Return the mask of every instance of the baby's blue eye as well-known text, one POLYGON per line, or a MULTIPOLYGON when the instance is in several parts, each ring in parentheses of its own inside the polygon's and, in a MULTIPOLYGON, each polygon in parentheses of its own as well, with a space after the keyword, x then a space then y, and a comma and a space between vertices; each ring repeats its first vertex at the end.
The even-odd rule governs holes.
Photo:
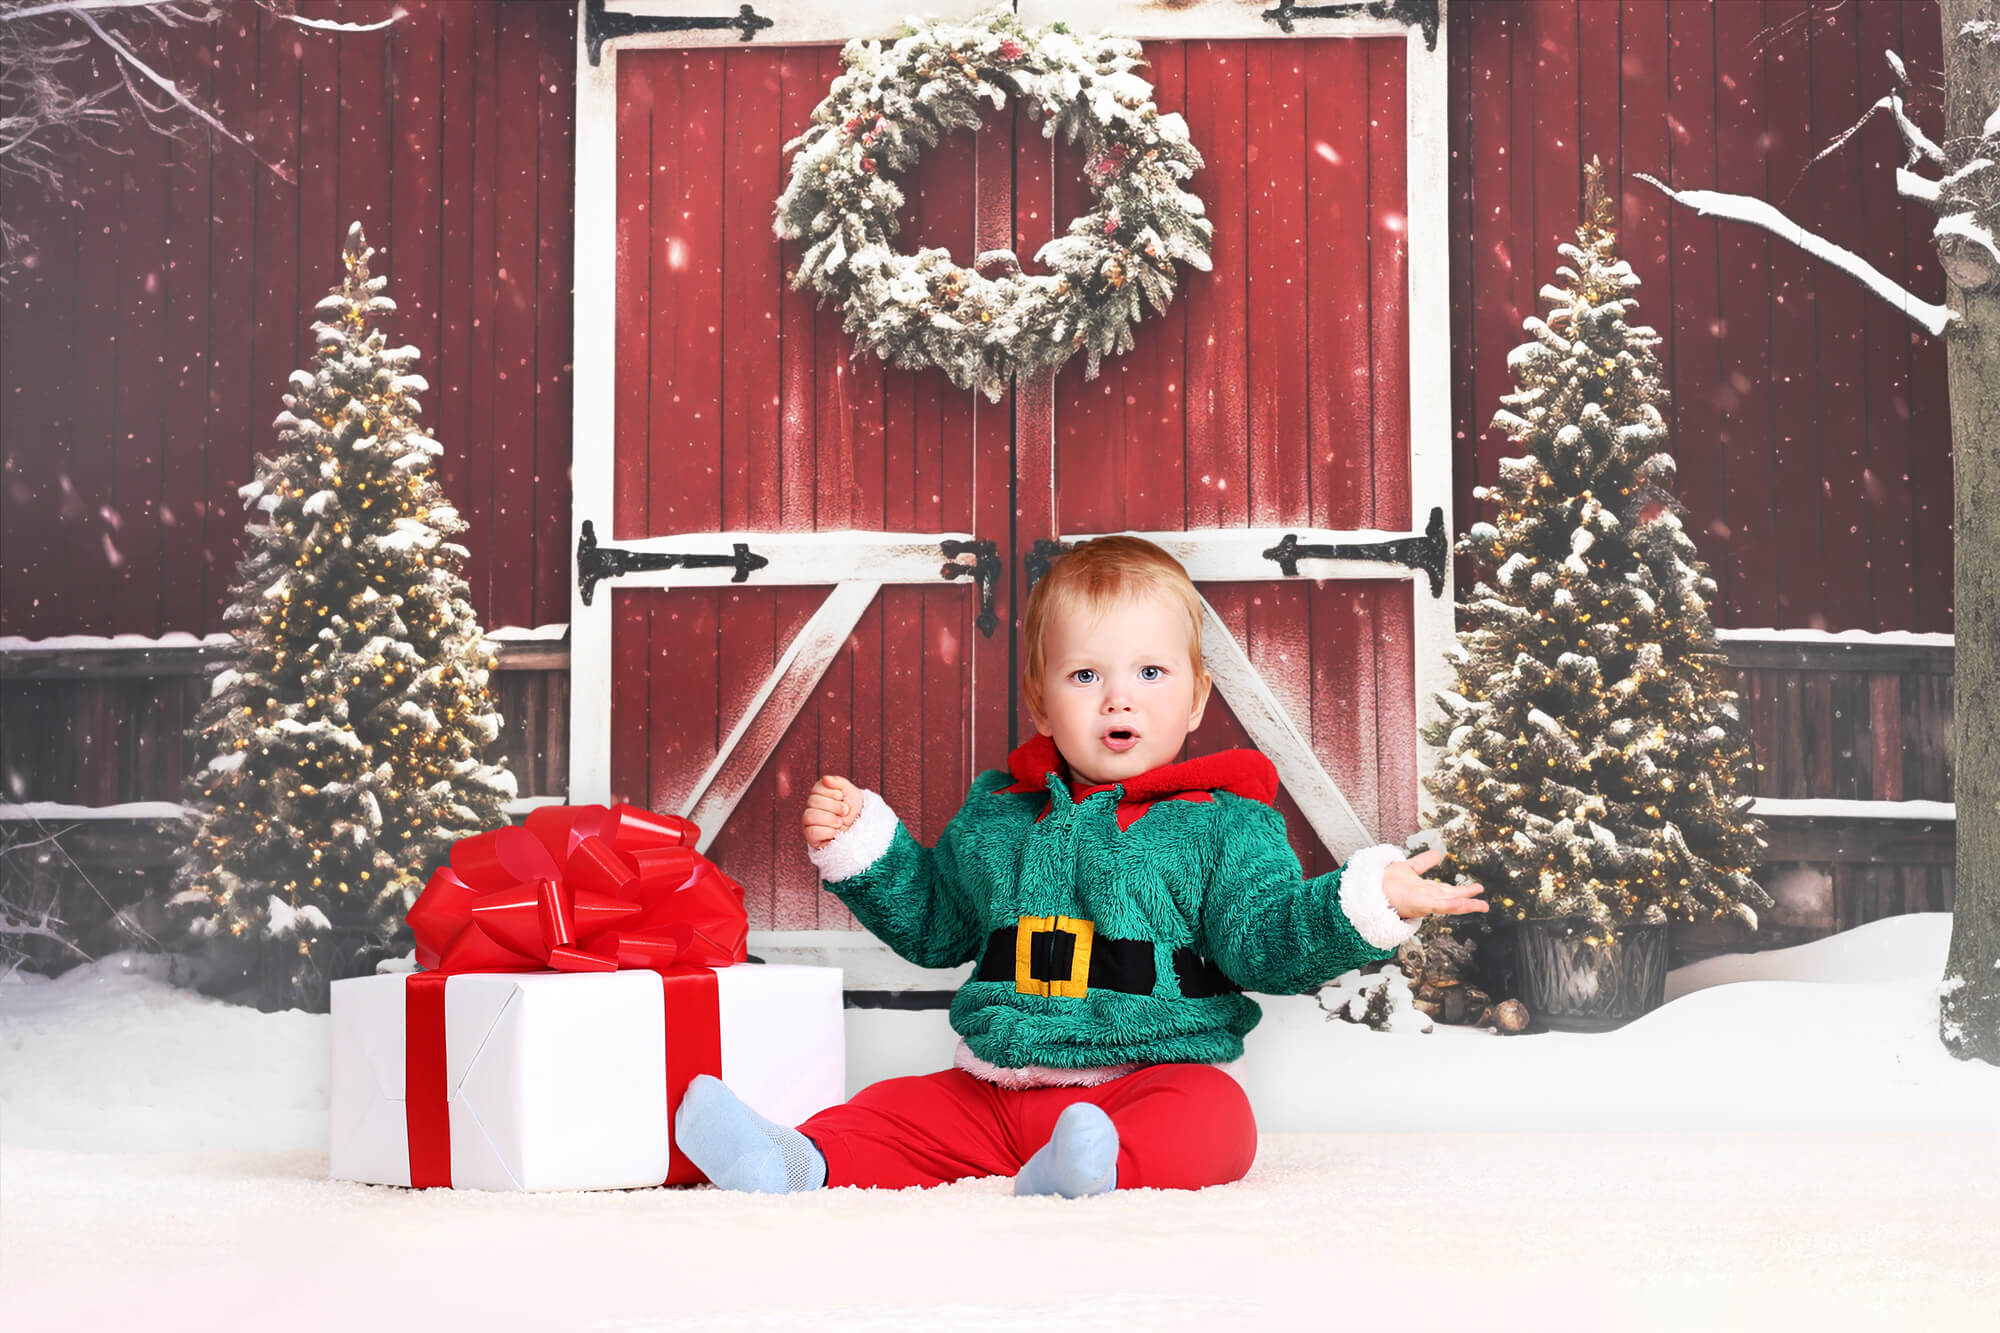
POLYGON ((1070 673, 1070 678, 1077 684, 1090 684, 1095 676, 1094 670, 1089 668, 1081 668, 1070 673))
POLYGON ((1164 668, 1157 666, 1147 666, 1140 669, 1140 679, 1150 682, 1157 681, 1164 678, 1166 673, 1164 668))

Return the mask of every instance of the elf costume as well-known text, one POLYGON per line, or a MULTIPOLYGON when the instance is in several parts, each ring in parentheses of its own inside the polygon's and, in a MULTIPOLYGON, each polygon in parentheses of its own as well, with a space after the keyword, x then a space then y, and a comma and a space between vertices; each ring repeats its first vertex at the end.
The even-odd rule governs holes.
POLYGON ((798 1127, 825 1158, 824 1184, 927 1185, 970 1175, 1037 1173, 1047 1152, 1072 1148, 1071 1175, 1089 1176, 1090 1117, 1072 1117, 1074 1144, 1060 1139, 1061 1113, 1080 1101, 1102 1108, 1115 1126, 1116 1185, 1190 1188, 1240 1178, 1254 1157, 1255 1126, 1240 1086, 1213 1065, 1236 1060, 1261 1011, 1243 992, 1302 993, 1354 968, 1385 958, 1416 929, 1393 911, 1380 888, 1383 871, 1404 854, 1391 844, 1361 850, 1336 872, 1305 880, 1274 801, 1276 768, 1256 751, 1236 750, 1157 768, 1124 782, 1072 790, 1052 738, 1038 735, 1011 754, 1008 772, 984 772, 934 848, 922 847, 876 794, 866 791, 856 823, 811 853, 828 887, 896 953, 924 967, 978 964, 951 1004, 951 1024, 962 1039, 953 1071, 880 1083, 798 1127))

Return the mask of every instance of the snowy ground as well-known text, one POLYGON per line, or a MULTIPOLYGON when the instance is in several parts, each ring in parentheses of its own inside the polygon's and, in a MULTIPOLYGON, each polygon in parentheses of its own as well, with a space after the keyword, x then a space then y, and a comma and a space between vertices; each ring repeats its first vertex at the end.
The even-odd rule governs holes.
MULTIPOLYGON (((1798 949, 1712 961, 1674 973, 1667 1007, 1615 1034, 1501 1038, 1460 1030, 1383 1034, 1327 1021, 1311 999, 1272 1000, 1240 1070, 1266 1131, 1256 1168, 1241 1184, 1192 1195, 1137 1191, 1079 1203, 1013 1199, 1004 1180, 904 1193, 837 1191, 777 1200, 684 1190, 528 1196, 404 1191, 325 1180, 327 1019, 231 1008, 169 988, 123 958, 51 980, 0 983, 0 1303, 9 1329, 325 1329, 358 1325, 579 1329, 1015 1329, 1028 1322, 1077 1328, 1876 1329, 1975 1327, 2000 1304, 1991 1203, 2000 1180, 2000 1069, 1952 1062, 1935 1041, 1936 1002, 1949 918, 1898 917, 1798 949)), ((849 1010, 851 1083, 939 1066, 951 1047, 940 1015, 849 1010)))

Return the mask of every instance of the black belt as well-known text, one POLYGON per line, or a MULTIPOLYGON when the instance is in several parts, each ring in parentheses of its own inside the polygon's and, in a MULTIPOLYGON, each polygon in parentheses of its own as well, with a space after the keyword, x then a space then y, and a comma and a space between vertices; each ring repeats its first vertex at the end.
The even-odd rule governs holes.
MULTIPOLYGON (((1092 922, 1071 917, 1021 917, 1011 926, 994 931, 975 977, 977 981, 1014 982, 1018 993, 1079 998, 1096 988, 1150 996, 1156 987, 1155 947, 1152 941, 1122 939, 1099 935, 1092 922)), ((1191 946, 1176 948, 1171 958, 1183 998, 1203 998, 1239 992, 1241 988, 1229 980, 1214 963, 1200 957, 1191 946)))

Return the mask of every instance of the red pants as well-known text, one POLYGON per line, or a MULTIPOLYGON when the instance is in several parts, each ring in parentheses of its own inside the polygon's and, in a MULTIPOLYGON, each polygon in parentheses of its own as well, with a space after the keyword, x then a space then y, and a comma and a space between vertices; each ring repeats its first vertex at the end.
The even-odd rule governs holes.
POLYGON ((817 1145, 827 1161, 829 1186, 927 1187, 966 1177, 1012 1175, 1050 1139, 1057 1116, 1072 1103, 1090 1102, 1105 1110, 1118 1130, 1117 1187, 1192 1189, 1241 1179, 1256 1156, 1256 1129, 1248 1099, 1233 1077, 1211 1065, 1176 1064, 1146 1067, 1104 1084, 1011 1090, 987 1083, 960 1069, 879 1082, 864 1089, 850 1102, 826 1109, 797 1127, 817 1145))

